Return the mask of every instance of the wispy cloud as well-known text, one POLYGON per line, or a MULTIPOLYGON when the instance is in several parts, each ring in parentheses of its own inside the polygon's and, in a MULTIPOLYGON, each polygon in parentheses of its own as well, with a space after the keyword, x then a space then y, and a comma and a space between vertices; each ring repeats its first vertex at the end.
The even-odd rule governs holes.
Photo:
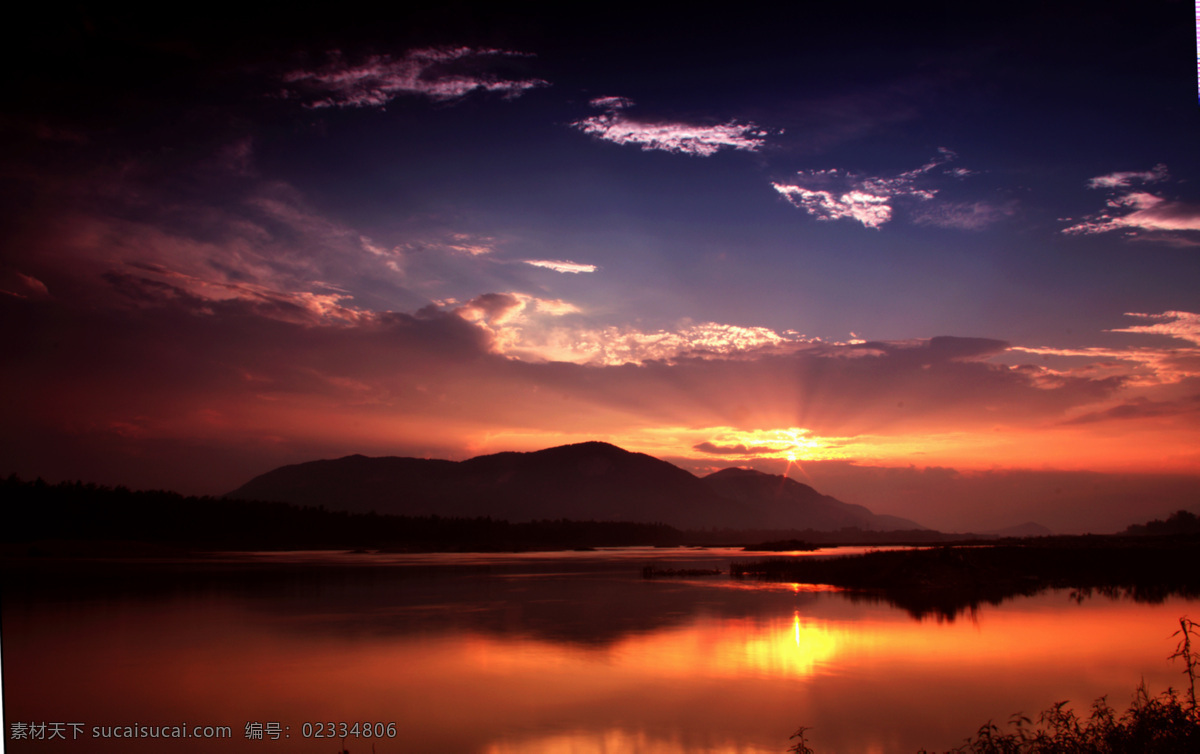
POLYGON ((617 144, 638 146, 645 151, 653 150, 702 156, 710 156, 723 149, 758 151, 764 145, 767 132, 752 123, 740 123, 733 121, 719 125, 703 125, 666 121, 641 120, 628 117, 623 111, 635 104, 630 99, 619 97, 602 97, 591 100, 590 105, 607 110, 603 114, 576 121, 570 125, 585 133, 617 144))
POLYGON ((1166 166, 1160 163, 1148 171, 1136 171, 1116 172, 1090 179, 1088 184, 1089 188, 1124 188, 1136 183, 1150 183, 1162 181, 1168 179, 1168 171, 1166 166))
POLYGON ((1032 374, 1037 370, 1037 379, 1048 386, 1063 378, 1083 376, 1092 379, 1121 375, 1128 386, 1142 388, 1177 385, 1200 378, 1200 314, 1178 311, 1169 311, 1157 314, 1129 313, 1125 315, 1150 323, 1111 329, 1105 332, 1164 335, 1184 341, 1191 345, 1174 344, 1166 346, 1092 347, 1061 348, 1054 347, 1013 346, 1012 351, 1041 356, 1044 363, 1038 367, 1022 367, 1032 374), (1051 368, 1045 364, 1051 359, 1060 360, 1066 367, 1051 368))
MULTIPOLYGON (((788 202, 820 220, 852 219, 869 228, 877 229, 892 219, 895 199, 929 200, 935 197, 937 190, 917 187, 917 180, 957 157, 951 149, 939 148, 939 155, 918 168, 903 172, 894 177, 866 177, 838 168, 799 172, 796 183, 773 182, 772 185, 788 202)), ((943 222, 962 221, 961 211, 957 217, 952 213, 942 217, 943 222)))
POLYGON ((1065 235, 1091 235, 1122 230, 1129 237, 1144 240, 1156 240, 1179 245, 1189 245, 1187 240, 1173 234, 1179 232, 1200 231, 1200 205, 1166 198, 1146 190, 1129 190, 1134 184, 1157 183, 1167 180, 1169 175, 1165 165, 1159 164, 1149 171, 1131 172, 1119 172, 1093 178, 1088 183, 1089 188, 1107 189, 1113 192, 1103 211, 1090 215, 1062 230, 1065 235))
POLYGON ((914 213, 913 220, 916 224, 965 230, 981 230, 1012 216, 1016 208, 1011 204, 1000 205, 983 201, 973 202, 948 203, 922 208, 914 213))
POLYGON ((45 283, 35 277, 14 270, 0 273, 0 293, 20 298, 44 298, 49 296, 49 290, 45 283))
POLYGON ((177 306, 181 302, 196 314, 211 315, 216 312, 210 304, 233 302, 244 304, 246 309, 261 317, 304 325, 323 325, 354 324, 371 319, 373 314, 342 303, 351 296, 341 291, 294 291, 280 290, 249 282, 234 283, 202 278, 158 265, 146 264, 130 264, 125 271, 111 271, 104 276, 115 290, 139 305, 159 306, 166 304, 177 306))
POLYGON ((176 167, 179 182, 194 181, 221 187, 213 196, 180 195, 137 160, 130 160, 117 171, 102 171, 71 186, 79 195, 103 197, 109 211, 97 212, 88 207, 57 214, 57 220, 27 253, 20 272, 30 272, 21 289, 10 286, 0 270, 0 287, 26 295, 53 292, 85 298, 94 306, 157 311, 173 307, 192 316, 207 316, 234 309, 267 319, 306 325, 361 323, 368 315, 361 301, 402 297, 402 249, 368 236, 317 211, 296 188, 284 182, 263 180, 253 168, 248 140, 217 147, 202 160, 176 167))
POLYGON ((594 272, 598 269, 596 265, 579 263, 563 260, 524 260, 525 264, 552 270, 556 272, 565 273, 589 273, 594 272))
POLYGON ((1109 331, 1113 332, 1161 334, 1190 342, 1195 345, 1200 346, 1200 314, 1180 311, 1169 311, 1157 314, 1139 313, 1126 313, 1126 316, 1152 321, 1154 324, 1132 326, 1109 331))
POLYGON ((1035 346, 1013 346, 1012 351, 1040 356, 1044 363, 1014 367, 1027 373, 1037 384, 1047 387, 1054 387, 1066 379, 1081 377, 1096 379, 1111 377, 1121 377, 1127 386, 1144 388, 1176 384, 1188 379, 1200 377, 1200 348, 1164 348, 1144 347, 1116 348, 1094 347, 1070 348, 1035 346), (1051 359, 1062 359, 1068 366, 1055 368, 1046 365, 1051 359))
POLYGON ((607 96, 605 97, 598 97, 589 101, 589 105, 595 108, 611 111, 622 109, 633 106, 634 102, 628 98, 616 96, 607 96))
POLYGON ((435 235, 431 234, 408 240, 398 246, 398 250, 407 253, 433 252, 451 255, 464 255, 476 257, 491 254, 495 249, 496 239, 490 236, 477 235, 459 232, 452 232, 435 235))
POLYGON ((1071 235, 1089 235, 1122 230, 1133 236, 1139 235, 1137 231, 1163 232, 1180 231, 1200 231, 1200 205, 1168 200, 1146 192, 1132 192, 1107 201, 1107 210, 1086 217, 1082 221, 1064 229, 1063 233, 1071 235))
POLYGON ((1192 395, 1181 399, 1169 401, 1156 401, 1140 396, 1128 402, 1101 411, 1087 413, 1066 422, 1064 424, 1088 424, 1107 421, 1132 420, 1200 414, 1200 395, 1192 395))
POLYGON ((491 64, 508 59, 532 57, 525 53, 504 50, 459 48, 432 48, 412 50, 397 60, 387 55, 372 56, 360 65, 352 65, 335 52, 330 62, 320 69, 292 71, 283 78, 291 88, 315 97, 305 104, 309 107, 382 107, 399 95, 420 95, 439 101, 454 100, 478 91, 495 92, 508 97, 516 97, 528 90, 549 85, 545 80, 529 78, 506 78, 486 70, 491 64))

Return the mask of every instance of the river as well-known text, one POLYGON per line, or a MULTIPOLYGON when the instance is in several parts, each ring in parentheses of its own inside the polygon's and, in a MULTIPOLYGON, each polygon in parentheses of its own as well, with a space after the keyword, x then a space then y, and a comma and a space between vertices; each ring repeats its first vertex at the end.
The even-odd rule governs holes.
POLYGON ((362 752, 501 754, 735 753, 784 752, 796 727, 808 726, 807 741, 819 752, 908 752, 953 748, 989 720, 1003 725, 1014 712, 1030 715, 1064 699, 1084 715, 1100 695, 1121 711, 1142 679, 1153 694, 1185 682, 1180 661, 1169 661, 1180 616, 1200 617, 1197 602, 1173 597, 1154 605, 1054 590, 957 613, 916 616, 881 599, 802 584, 765 584, 715 576, 643 578, 642 568, 719 568, 757 557, 737 550, 616 548, 589 552, 472 555, 444 554, 257 553, 224 555, 203 563, 152 562, 6 573, 2 638, 7 743, 11 752, 256 752, 263 754, 362 752))

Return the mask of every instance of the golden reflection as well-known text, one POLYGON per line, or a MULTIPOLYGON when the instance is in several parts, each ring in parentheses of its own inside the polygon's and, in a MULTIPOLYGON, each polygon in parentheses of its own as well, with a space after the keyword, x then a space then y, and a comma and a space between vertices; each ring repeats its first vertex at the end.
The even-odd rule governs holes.
MULTIPOLYGON (((805 619, 797 613, 792 618, 761 621, 746 619, 711 621, 678 629, 630 636, 604 652, 604 656, 590 658, 619 675, 652 673, 658 677, 690 677, 731 678, 748 676, 796 677, 809 676, 836 657, 847 630, 831 623, 805 619)), ((550 645, 535 647, 527 643, 523 652, 514 653, 511 647, 501 652, 483 637, 469 638, 462 649, 463 657, 475 657, 480 667, 496 670, 499 663, 511 671, 530 664, 561 667, 586 659, 577 655, 568 659, 561 648, 550 645)))
MULTIPOLYGON (((5 659, 7 678, 19 678, 22 691, 10 713, 16 720, 87 709, 96 720, 119 719, 133 708, 145 719, 177 720, 180 710, 215 721, 280 720, 297 726, 307 720, 383 720, 396 722, 398 739, 378 751, 572 752, 780 752, 797 724, 812 724, 817 750, 863 752, 951 746, 989 717, 1069 699, 1078 708, 1107 693, 1117 706, 1142 677, 1153 694, 1178 681, 1180 669, 1165 659, 1174 647, 1169 631, 1194 604, 1172 598, 1159 606, 1092 600, 1076 605, 1061 594, 1014 601, 953 622, 919 621, 884 605, 804 594, 795 605, 776 592, 777 611, 746 615, 747 600, 714 601, 678 621, 594 636, 510 629, 427 632, 360 631, 358 620, 330 631, 327 614, 264 614, 237 602, 206 601, 153 606, 134 603, 96 612, 40 607, 23 620, 5 621, 5 639, 21 649, 5 659)), ((295 751, 320 754, 331 748, 315 740, 295 751)), ((234 741, 230 752, 257 752, 254 741, 234 741)), ((805 590, 804 585, 785 584, 770 589, 805 590)))
MULTIPOLYGON (((951 623, 858 617, 853 623, 808 617, 799 612, 773 619, 731 618, 701 618, 688 625, 646 633, 634 633, 605 648, 583 648, 530 638, 514 642, 481 635, 464 635, 452 650, 459 662, 490 674, 550 672, 581 673, 596 680, 605 675, 612 680, 649 675, 660 678, 810 677, 832 667, 918 665, 926 667, 1040 666, 1047 661, 1068 666, 1083 665, 1124 643, 1143 621, 1136 611, 1112 611, 1104 624, 1081 626, 1052 625, 1039 614, 991 614, 985 621, 965 619, 951 623)), ((806 585, 779 585, 792 590, 806 585)))
POLYGON ((491 743, 484 751, 488 754, 612 754, 619 752, 638 752, 642 754, 678 754, 685 751, 702 754, 777 754, 779 746, 761 747, 739 742, 730 741, 707 745, 684 739, 678 735, 667 737, 654 737, 644 731, 610 729, 602 731, 574 731, 518 741, 500 741, 491 743))

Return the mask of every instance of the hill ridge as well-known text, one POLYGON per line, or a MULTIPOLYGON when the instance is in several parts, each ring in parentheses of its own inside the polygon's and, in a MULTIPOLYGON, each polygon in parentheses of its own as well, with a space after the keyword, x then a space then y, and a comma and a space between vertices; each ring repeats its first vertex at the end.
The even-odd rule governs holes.
POLYGON ((505 451, 457 461, 394 456, 370 457, 359 454, 282 466, 258 476, 225 496, 230 498, 271 500, 362 513, 502 518, 513 522, 554 519, 663 523, 680 528, 835 530, 846 528, 880 531, 926 528, 892 516, 878 516, 865 507, 839 501, 789 477, 733 467, 701 477, 661 459, 601 441, 589 441, 530 451, 505 451))

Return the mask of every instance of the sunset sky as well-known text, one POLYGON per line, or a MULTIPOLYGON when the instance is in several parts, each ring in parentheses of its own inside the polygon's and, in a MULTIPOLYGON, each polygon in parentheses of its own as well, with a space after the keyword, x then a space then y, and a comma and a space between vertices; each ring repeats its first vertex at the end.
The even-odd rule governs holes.
POLYGON ((280 464, 358 453, 452 458, 602 439, 701 473, 736 464, 789 475, 845 500, 952 531, 1038 521, 1061 531, 1108 531, 1200 503, 1200 137, 1193 3, 891 4, 885 12, 796 2, 788 12, 738 5, 704 12, 580 7, 524 13, 460 3, 377 18, 331 8, 290 8, 288 17, 208 6, 136 14, 85 3, 6 30, 0 222, 0 303, 5 345, 0 376, 0 472, 219 495, 280 464))

